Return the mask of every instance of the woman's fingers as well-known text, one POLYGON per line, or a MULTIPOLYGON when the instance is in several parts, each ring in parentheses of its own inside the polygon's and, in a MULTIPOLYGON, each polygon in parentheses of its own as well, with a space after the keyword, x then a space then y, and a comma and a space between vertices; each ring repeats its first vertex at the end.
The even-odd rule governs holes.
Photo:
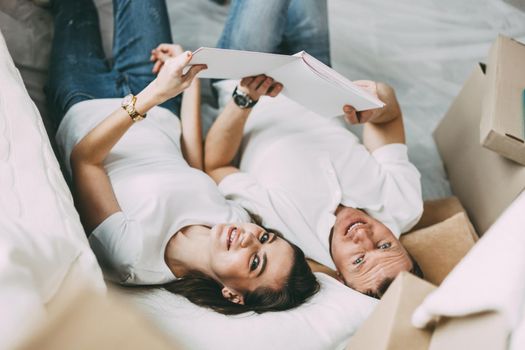
POLYGON ((158 73, 162 67, 164 63, 163 61, 159 60, 157 60, 154 65, 152 69, 152 71, 154 74, 158 74, 158 73))
POLYGON ((184 76, 184 80, 187 81, 191 82, 195 77, 197 74, 203 70, 207 69, 207 65, 203 64, 198 64, 200 65, 193 65, 188 71, 184 76))

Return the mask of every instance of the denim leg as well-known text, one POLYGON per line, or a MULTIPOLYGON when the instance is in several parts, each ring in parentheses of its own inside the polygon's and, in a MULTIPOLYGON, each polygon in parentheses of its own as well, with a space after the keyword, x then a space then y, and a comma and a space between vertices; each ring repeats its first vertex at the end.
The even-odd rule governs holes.
MULTIPOLYGON (((113 50, 114 62, 113 69, 119 76, 119 89, 122 96, 130 93, 137 94, 147 86, 156 77, 152 72, 153 64, 150 60, 151 50, 161 43, 172 43, 172 38, 166 5, 164 0, 114 0, 114 37, 113 50)), ((177 97, 166 102, 162 106, 167 108, 179 116, 181 96, 177 97)))
POLYGON ((294 54, 300 51, 304 50, 324 63, 330 66, 330 50, 328 21, 327 0, 292 0, 288 10, 286 28, 282 45, 284 53, 289 54, 294 54))
POLYGON ((281 53, 280 47, 286 27, 288 6, 290 5, 290 0, 233 0, 231 4, 229 15, 218 43, 217 47, 222 48, 253 51, 277 53, 281 53))
POLYGON ((52 45, 48 84, 46 90, 50 107, 56 126, 58 126, 67 110, 76 103, 89 99, 117 97, 115 77, 111 72, 105 59, 102 45, 97 12, 92 0, 54 0, 53 4, 54 24, 54 36, 52 45))

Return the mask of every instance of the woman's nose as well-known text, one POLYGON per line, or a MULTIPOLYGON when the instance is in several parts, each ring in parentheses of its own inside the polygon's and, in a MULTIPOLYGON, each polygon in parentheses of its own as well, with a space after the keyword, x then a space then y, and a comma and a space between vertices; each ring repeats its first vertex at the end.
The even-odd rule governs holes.
POLYGON ((244 232, 243 237, 242 235, 241 247, 244 248, 250 247, 256 240, 256 238, 254 234, 250 232, 244 232))

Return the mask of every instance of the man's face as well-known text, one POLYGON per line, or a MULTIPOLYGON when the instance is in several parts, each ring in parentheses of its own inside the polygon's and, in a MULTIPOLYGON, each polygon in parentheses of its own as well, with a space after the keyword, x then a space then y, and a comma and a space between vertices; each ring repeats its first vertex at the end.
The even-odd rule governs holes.
POLYGON ((346 284, 359 292, 376 294, 381 283, 387 279, 394 279, 402 271, 408 271, 412 269, 412 262, 408 254, 399 241, 387 227, 378 221, 372 218, 362 211, 357 209, 340 206, 336 213, 336 220, 331 236, 330 249, 333 260, 340 275, 346 284))

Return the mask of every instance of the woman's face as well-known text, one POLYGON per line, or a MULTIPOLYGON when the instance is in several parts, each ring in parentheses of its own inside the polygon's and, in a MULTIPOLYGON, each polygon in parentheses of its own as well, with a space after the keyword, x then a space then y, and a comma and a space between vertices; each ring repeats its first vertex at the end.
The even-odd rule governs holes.
POLYGON ((293 262, 293 250, 290 244, 275 234, 266 231, 258 225, 250 223, 234 223, 232 224, 218 224, 211 229, 211 235, 212 241, 210 254, 211 268, 216 278, 224 285, 223 295, 234 302, 244 303, 242 296, 248 291, 252 291, 260 287, 268 287, 274 289, 281 289, 291 269, 293 262), (235 300, 235 296, 240 297, 235 300))

